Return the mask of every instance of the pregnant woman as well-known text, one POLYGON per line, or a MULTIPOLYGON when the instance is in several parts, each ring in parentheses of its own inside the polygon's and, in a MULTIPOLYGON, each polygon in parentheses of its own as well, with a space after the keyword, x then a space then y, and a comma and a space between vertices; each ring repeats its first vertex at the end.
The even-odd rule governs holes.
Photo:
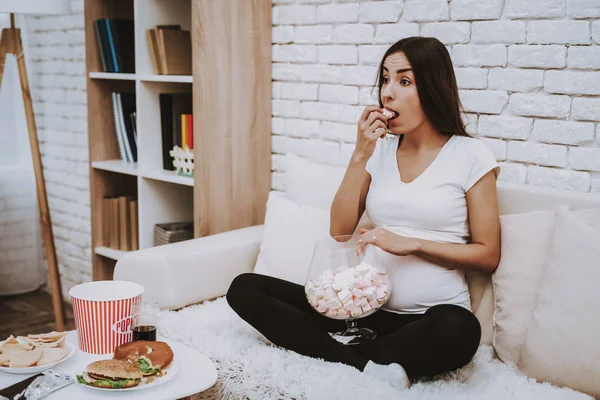
POLYGON ((360 325, 375 330, 379 335, 374 339, 351 347, 337 342, 327 333, 343 330, 346 323, 319 315, 306 300, 303 287, 280 279, 254 274, 241 274, 232 283, 227 294, 229 305, 244 319, 275 344, 307 356, 350 365, 367 374, 378 376, 398 388, 407 388, 413 379, 432 376, 464 366, 471 360, 480 343, 481 328, 470 307, 470 296, 464 273, 469 270, 493 272, 499 263, 500 245, 500 227, 496 195, 496 183, 499 167, 491 151, 479 140, 468 135, 461 119, 458 91, 452 63, 446 48, 437 38, 411 37, 396 42, 385 53, 379 66, 377 80, 379 106, 367 106, 359 119, 356 147, 331 207, 330 235, 353 234, 365 210, 374 226, 372 230, 361 230, 361 246, 372 245, 389 274, 393 294, 381 310, 361 320, 360 325))

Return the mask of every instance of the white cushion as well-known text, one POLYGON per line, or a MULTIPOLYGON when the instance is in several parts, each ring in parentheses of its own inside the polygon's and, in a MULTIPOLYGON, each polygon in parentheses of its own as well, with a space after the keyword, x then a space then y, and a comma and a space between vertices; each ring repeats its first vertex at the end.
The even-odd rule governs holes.
POLYGON ((500 264, 492 276, 495 301, 493 317, 493 346, 500 359, 509 365, 517 366, 520 355, 521 349, 525 339, 529 322, 531 318, 539 284, 545 267, 554 225, 554 211, 539 211, 522 214, 501 216, 501 255, 500 264))
POLYGON ((595 222, 596 228, 565 208, 559 208, 556 213, 555 226, 552 237, 547 266, 540 285, 535 308, 521 356, 520 367, 526 374, 539 380, 569 387, 585 392, 595 397, 600 397, 600 346, 598 346, 598 333, 600 329, 600 240, 600 218, 595 222))
POLYGON ((285 163, 286 165, 286 197, 297 204, 325 209, 329 211, 332 202, 344 176, 346 168, 317 164, 308 160, 292 154, 287 154, 285 163))
POLYGON ((254 272, 275 277, 303 285, 306 279, 315 244, 320 239, 329 235, 329 212, 319 208, 299 205, 275 192, 271 192, 268 198, 263 239, 254 272))

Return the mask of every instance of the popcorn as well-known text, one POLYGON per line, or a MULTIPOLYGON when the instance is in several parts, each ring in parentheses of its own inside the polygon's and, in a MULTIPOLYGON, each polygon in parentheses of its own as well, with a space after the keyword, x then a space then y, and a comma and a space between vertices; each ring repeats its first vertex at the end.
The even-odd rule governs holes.
POLYGON ((364 261, 355 267, 342 266, 324 272, 318 278, 309 280, 305 287, 305 291, 308 303, 320 313, 331 318, 339 319, 362 318, 376 311, 388 300, 391 290, 390 283, 384 268, 372 266, 364 261))

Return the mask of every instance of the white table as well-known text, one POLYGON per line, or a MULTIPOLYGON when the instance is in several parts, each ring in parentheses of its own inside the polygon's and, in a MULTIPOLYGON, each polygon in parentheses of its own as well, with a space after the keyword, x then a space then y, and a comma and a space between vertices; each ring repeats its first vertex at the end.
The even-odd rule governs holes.
MULTIPOLYGON (((177 373, 169 382, 144 390, 120 392, 118 390, 110 391, 100 391, 84 387, 76 382, 53 393, 44 399, 53 400, 76 400, 84 399, 88 400, 103 399, 152 400, 169 400, 183 398, 203 391, 213 386, 217 380, 217 371, 211 360, 197 351, 180 343, 161 337, 157 340, 165 341, 173 350, 178 369, 177 373)), ((76 331, 70 331, 67 337, 68 341, 77 347, 76 353, 69 359, 55 366, 52 370, 74 376, 83 372, 88 364, 97 360, 110 358, 110 355, 94 355, 85 353, 79 350, 76 331)), ((11 374, 4 372, 0 372, 0 388, 4 388, 32 376, 23 374, 11 374)))

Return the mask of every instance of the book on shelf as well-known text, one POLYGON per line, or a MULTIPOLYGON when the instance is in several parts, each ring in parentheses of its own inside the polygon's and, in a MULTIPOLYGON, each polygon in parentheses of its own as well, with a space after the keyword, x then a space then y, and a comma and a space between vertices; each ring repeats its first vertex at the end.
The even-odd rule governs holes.
POLYGON ((172 159, 169 153, 174 146, 185 147, 191 150, 193 149, 193 138, 192 93, 186 92, 184 93, 163 93, 159 94, 159 105, 161 117, 162 157, 163 169, 168 170, 175 170, 172 159))
POLYGON ((188 240, 193 239, 194 233, 193 222, 179 222, 156 224, 154 227, 154 246, 156 246, 188 240))
POLYGON ((133 20, 125 19, 99 19, 94 21, 94 27, 101 64, 104 72, 123 73, 135 73, 134 23, 133 20))
POLYGON ((191 46, 191 38, 190 31, 184 30, 178 25, 157 25, 146 31, 146 38, 153 67, 155 74, 164 75, 192 75, 191 46))
POLYGON ((137 203, 137 199, 131 196, 110 196, 103 198, 102 209, 102 244, 107 247, 125 251, 139 250, 137 203))
POLYGON ((113 114, 115 130, 121 160, 128 162, 137 162, 137 139, 136 116, 136 103, 135 92, 112 92, 113 114))

